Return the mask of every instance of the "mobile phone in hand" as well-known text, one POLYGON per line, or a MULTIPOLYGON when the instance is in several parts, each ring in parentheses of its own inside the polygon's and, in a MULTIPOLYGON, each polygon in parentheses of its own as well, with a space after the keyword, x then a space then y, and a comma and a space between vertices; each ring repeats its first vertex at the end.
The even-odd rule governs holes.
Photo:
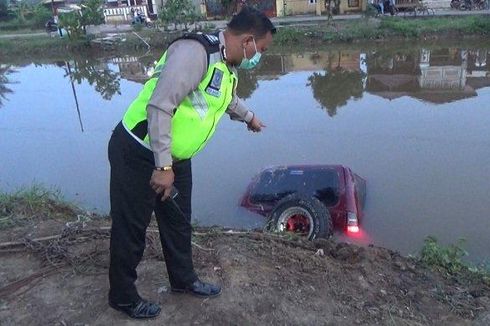
POLYGON ((179 193, 178 189, 174 186, 173 185, 170 193, 169 198, 174 199, 179 195, 179 193))

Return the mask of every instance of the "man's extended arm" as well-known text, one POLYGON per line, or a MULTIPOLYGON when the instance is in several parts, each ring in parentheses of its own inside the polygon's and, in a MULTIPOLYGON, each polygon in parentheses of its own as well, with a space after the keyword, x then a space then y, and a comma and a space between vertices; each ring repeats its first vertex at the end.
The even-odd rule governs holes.
POLYGON ((235 93, 234 96, 231 102, 226 111, 229 115, 232 120, 236 120, 245 122, 248 124, 253 119, 254 115, 252 111, 248 110, 248 109, 242 99, 240 99, 235 93))

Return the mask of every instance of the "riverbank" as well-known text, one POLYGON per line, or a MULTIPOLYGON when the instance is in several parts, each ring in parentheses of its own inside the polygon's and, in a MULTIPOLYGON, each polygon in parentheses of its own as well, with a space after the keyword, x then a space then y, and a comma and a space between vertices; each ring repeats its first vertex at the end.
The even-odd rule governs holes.
MULTIPOLYGON (((193 235, 194 261, 197 272, 204 279, 222 284, 224 288, 222 297, 212 300, 170 294, 156 226, 153 220, 148 231, 145 255, 139 269, 138 286, 142 295, 160 303, 163 309, 161 316, 147 324, 301 324, 366 325, 376 324, 419 325, 443 324, 448 325, 487 325, 490 317, 490 280, 487 273, 477 273, 457 263, 458 251, 450 248, 446 250, 431 243, 425 246, 426 253, 417 258, 407 258, 387 249, 373 246, 363 247, 322 239, 311 242, 292 236, 285 236, 254 232, 196 228, 193 235), (444 256, 451 265, 444 265, 444 256)), ((104 325, 126 322, 125 316, 109 308, 106 299, 110 222, 107 217, 97 216, 62 201, 57 194, 40 188, 35 188, 24 192, 0 195, 0 255, 3 263, 0 267, 0 318, 5 325, 85 324, 104 325)))
MULTIPOLYGON (((275 40, 273 50, 283 47, 295 47, 302 48, 313 45, 336 44, 344 44, 360 42, 374 42, 387 41, 391 42, 406 41, 431 41, 442 39, 447 39, 463 41, 490 34, 490 19, 488 15, 465 16, 458 17, 429 17, 413 18, 391 17, 372 18, 364 17, 346 20, 316 21, 314 25, 305 25, 304 21, 285 24, 279 28, 275 40)), ((115 34, 111 33, 106 33, 91 35, 87 40, 73 41, 48 36, 31 38, 27 37, 8 37, 0 38, 0 56, 11 57, 18 56, 22 57, 42 55, 49 56, 71 55, 82 52, 109 53, 116 51, 132 52, 150 49, 160 51, 164 49, 171 40, 181 35, 182 31, 163 32, 157 29, 144 29, 138 32, 128 31, 115 34)))

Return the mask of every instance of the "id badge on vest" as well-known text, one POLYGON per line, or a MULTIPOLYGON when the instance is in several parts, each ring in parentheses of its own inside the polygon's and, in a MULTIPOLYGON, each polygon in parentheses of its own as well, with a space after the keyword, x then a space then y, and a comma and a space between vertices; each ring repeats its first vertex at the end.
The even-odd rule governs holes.
POLYGON ((216 68, 214 68, 212 77, 209 84, 208 85, 205 90, 208 94, 215 97, 219 97, 221 96, 221 92, 220 90, 224 72, 216 68))

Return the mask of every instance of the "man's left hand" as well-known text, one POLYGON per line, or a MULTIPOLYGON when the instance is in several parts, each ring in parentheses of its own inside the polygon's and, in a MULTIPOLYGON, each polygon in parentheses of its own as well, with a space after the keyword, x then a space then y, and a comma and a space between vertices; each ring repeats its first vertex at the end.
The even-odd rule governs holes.
POLYGON ((263 129, 262 128, 266 127, 255 115, 252 119, 247 125, 248 130, 252 131, 253 132, 259 132, 263 129))

